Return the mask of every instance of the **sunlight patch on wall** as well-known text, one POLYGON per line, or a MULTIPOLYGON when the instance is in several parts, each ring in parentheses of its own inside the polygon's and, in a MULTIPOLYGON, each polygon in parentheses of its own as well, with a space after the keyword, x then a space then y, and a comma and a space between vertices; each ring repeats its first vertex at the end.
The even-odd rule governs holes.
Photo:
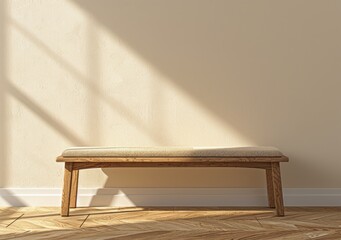
POLYGON ((18 25, 32 36, 38 40, 66 62, 64 63, 73 67, 77 72, 86 73, 87 63, 86 55, 87 47, 85 38, 87 29, 85 24, 88 20, 88 16, 83 10, 67 1, 23 1, 14 0, 9 2, 8 23, 18 25))
MULTIPOLYGON (((10 97, 9 108, 11 127, 8 131, 11 138, 8 144, 9 154, 8 183, 12 186, 24 187, 28 185, 37 187, 52 186, 58 187, 62 172, 61 168, 49 175, 44 175, 43 181, 36 182, 38 178, 15 178, 18 174, 23 176, 26 171, 37 177, 42 170, 53 171, 56 167, 55 159, 66 146, 94 145, 121 146, 193 145, 198 146, 203 145, 210 146, 225 145, 229 146, 252 145, 250 141, 234 129, 178 86, 172 80, 130 47, 112 32, 78 7, 67 1, 34 1, 23 4, 19 1, 11 1, 8 22, 8 38, 7 79, 10 97)), ((98 171, 87 171, 81 177, 82 182, 91 188, 105 182, 106 175, 98 171)))
MULTIPOLYGON (((252 145, 251 141, 240 134, 208 109, 204 107, 191 96, 174 83, 169 77, 165 76, 156 68, 118 38, 112 32, 105 28, 100 26, 96 26, 97 35, 99 50, 97 58, 99 62, 99 77, 97 81, 102 93, 112 99, 119 99, 120 106, 118 108, 120 115, 113 111, 111 112, 112 116, 103 119, 107 123, 102 125, 103 132, 113 118, 118 126, 122 126, 127 125, 124 121, 132 117, 124 111, 120 111, 121 108, 133 110, 134 118, 139 120, 141 126, 130 129, 128 136, 136 134, 141 137, 145 135, 146 128, 151 135, 149 142, 146 138, 141 145, 226 145, 231 146, 252 145)), ((106 110, 110 115, 110 108, 114 107, 106 100, 106 110)), ((131 141, 127 137, 126 144, 131 145, 131 141)), ((120 135, 125 136, 124 132, 118 129, 120 135)), ((109 136, 102 135, 105 138, 109 136)))

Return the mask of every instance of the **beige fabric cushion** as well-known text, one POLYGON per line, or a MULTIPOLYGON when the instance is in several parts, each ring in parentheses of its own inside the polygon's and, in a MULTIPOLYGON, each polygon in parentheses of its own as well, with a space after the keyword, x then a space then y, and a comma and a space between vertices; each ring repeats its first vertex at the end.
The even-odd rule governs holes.
POLYGON ((73 148, 68 148, 63 152, 62 156, 67 157, 275 157, 279 157, 283 155, 277 148, 271 147, 234 147, 232 148, 228 147, 77 147, 73 148))

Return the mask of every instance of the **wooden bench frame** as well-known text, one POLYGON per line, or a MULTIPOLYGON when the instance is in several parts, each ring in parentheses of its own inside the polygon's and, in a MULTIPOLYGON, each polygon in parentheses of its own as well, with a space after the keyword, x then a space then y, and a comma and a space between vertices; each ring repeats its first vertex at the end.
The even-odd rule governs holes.
POLYGON ((264 169, 266 172, 266 176, 268 200, 268 207, 276 209, 276 216, 284 216, 283 194, 282 189, 280 167, 280 162, 288 162, 288 158, 286 156, 274 157, 65 157, 61 156, 57 158, 57 162, 65 162, 64 177, 64 183, 62 197, 61 216, 65 217, 69 215, 69 208, 76 208, 77 202, 78 182, 79 170, 93 168, 110 168, 133 167, 230 167, 253 168, 264 169))

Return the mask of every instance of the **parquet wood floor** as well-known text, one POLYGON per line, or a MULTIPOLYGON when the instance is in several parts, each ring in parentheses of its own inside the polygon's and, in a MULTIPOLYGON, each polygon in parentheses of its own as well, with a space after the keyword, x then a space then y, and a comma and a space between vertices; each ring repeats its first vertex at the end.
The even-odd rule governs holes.
POLYGON ((341 240, 341 208, 302 207, 292 208, 286 208, 286 217, 275 217, 272 209, 262 208, 239 209, 235 208, 82 208, 72 209, 69 217, 60 217, 60 208, 41 207, 37 208, 27 207, 23 208, 0 208, 0 239, 105 239, 161 239, 233 239, 237 240, 274 239, 295 239, 299 240, 308 239, 316 239, 320 240, 335 239, 341 240))

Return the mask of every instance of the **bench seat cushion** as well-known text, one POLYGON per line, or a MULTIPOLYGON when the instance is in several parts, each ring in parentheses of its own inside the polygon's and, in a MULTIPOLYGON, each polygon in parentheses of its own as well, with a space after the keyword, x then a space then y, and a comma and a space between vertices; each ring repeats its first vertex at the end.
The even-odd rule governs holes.
POLYGON ((76 147, 66 149, 62 154, 63 157, 280 157, 284 155, 276 148, 272 147, 201 147, 76 147))

